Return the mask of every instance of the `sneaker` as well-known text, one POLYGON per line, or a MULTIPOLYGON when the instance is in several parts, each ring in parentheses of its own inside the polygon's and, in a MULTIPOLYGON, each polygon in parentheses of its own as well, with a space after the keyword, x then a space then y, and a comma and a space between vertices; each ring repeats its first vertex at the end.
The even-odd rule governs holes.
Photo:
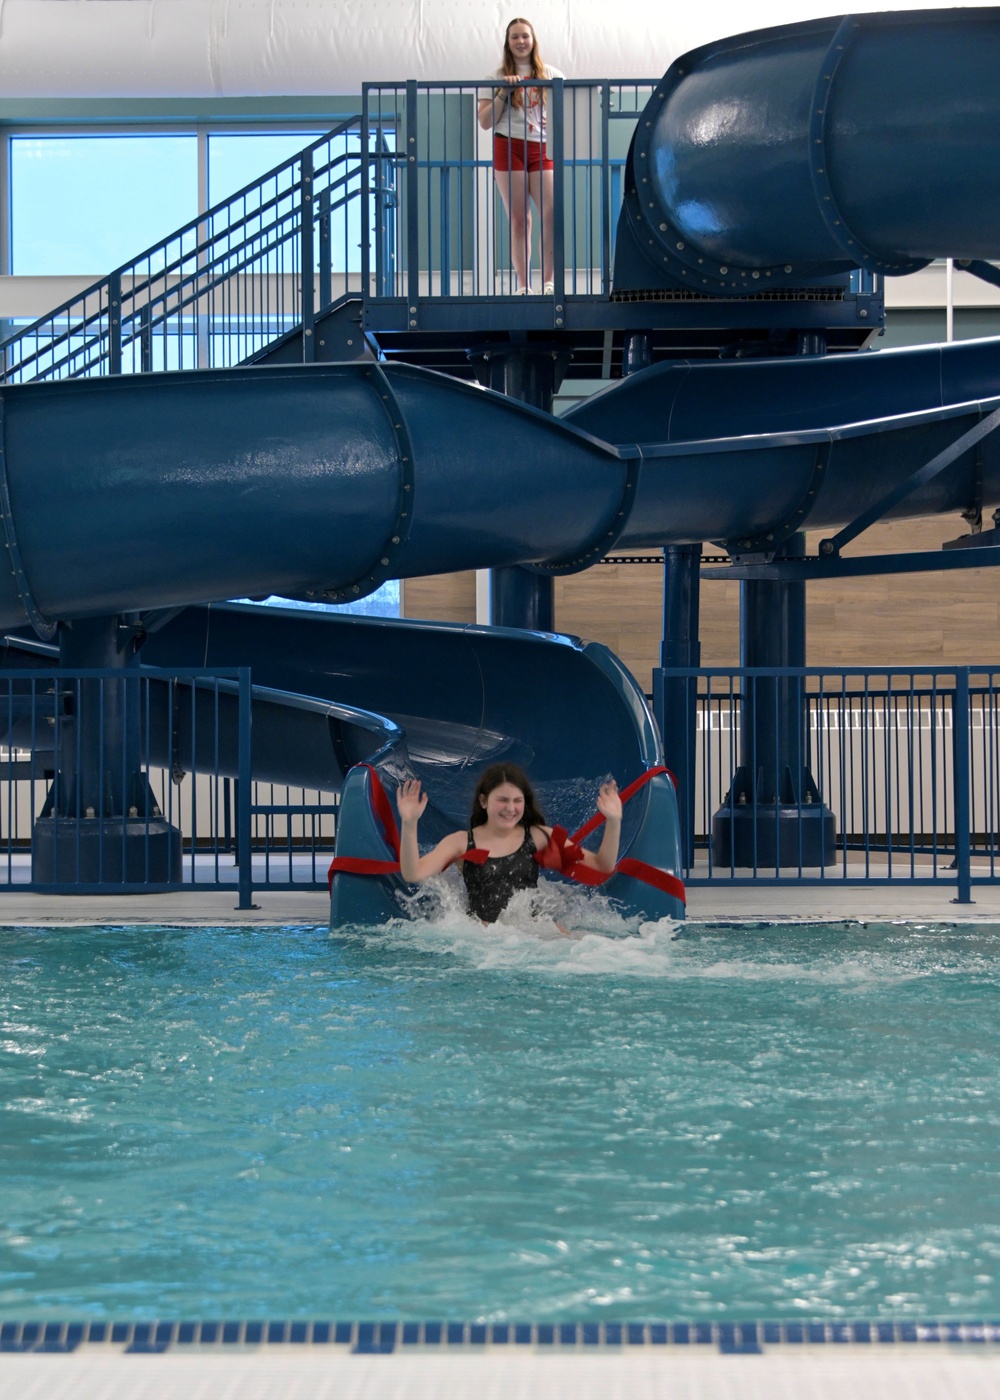
POLYGON ((550 296, 554 296, 554 282, 550 281, 544 283, 543 288, 543 295, 550 296))
POLYGON ((520 286, 511 293, 515 296, 521 296, 531 294, 531 288, 527 286, 520 286))

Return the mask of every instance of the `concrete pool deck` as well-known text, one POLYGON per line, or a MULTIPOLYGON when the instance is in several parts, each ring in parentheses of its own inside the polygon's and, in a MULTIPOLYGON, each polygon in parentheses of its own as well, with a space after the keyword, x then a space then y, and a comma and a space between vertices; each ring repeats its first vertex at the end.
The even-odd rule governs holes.
MULTIPOLYGON (((688 891, 688 918, 695 922, 734 921, 746 922, 823 921, 974 923, 1000 923, 1000 885, 973 886, 973 904, 954 904, 954 886, 865 885, 847 884, 833 878, 822 886, 785 887, 716 885, 691 887, 688 891)), ((86 926, 90 925, 221 926, 256 926, 323 925, 329 921, 329 900, 324 890, 254 892, 254 910, 238 910, 236 891, 193 887, 172 894, 97 896, 50 895, 13 891, 0 894, 0 926, 86 926)))
POLYGON ((997 1400, 1000 1395, 1000 1346, 898 1346, 780 1347, 750 1355, 723 1354, 712 1348, 662 1348, 657 1356, 642 1348, 536 1350, 450 1349, 451 1355, 428 1349, 373 1356, 315 1347, 266 1347, 227 1354, 215 1349, 150 1356, 113 1353, 104 1348, 72 1356, 29 1354, 0 1356, 0 1400, 240 1400, 665 1400, 914 1400, 997 1400))

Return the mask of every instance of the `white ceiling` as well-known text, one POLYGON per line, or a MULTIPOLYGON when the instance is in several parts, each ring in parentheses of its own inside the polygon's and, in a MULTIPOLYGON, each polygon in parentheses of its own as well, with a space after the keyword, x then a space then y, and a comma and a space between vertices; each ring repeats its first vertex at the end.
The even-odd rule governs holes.
MULTIPOLYGON (((353 0, 0 0, 0 92, 7 98, 288 96, 359 92, 363 80, 470 79, 486 74, 498 64, 504 28, 516 0, 353 0)), ((544 57, 572 77, 658 77, 679 53, 722 35, 841 12, 841 6, 817 0, 701 0, 685 6, 640 0, 531 0, 529 8, 544 57)), ((852 12, 938 8, 934 1, 855 0, 852 12)))

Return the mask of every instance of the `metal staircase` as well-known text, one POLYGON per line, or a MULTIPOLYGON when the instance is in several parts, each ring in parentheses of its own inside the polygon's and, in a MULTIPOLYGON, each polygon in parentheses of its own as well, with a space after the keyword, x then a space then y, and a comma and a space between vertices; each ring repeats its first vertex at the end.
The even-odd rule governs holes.
MULTIPOLYGON (((362 190, 362 132, 368 131, 370 169, 388 151, 383 133, 357 116, 348 119, 289 159, 0 344, 0 382, 9 383, 198 368, 222 368, 242 363, 350 359, 361 353, 362 242, 369 230, 362 190)), ((387 160, 385 182, 391 186, 393 165, 387 160)))

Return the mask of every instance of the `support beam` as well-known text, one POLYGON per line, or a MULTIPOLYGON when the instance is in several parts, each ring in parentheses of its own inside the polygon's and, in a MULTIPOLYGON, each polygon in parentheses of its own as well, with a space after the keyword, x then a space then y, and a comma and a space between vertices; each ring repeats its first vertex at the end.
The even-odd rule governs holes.
MULTIPOLYGON (((806 690, 802 676, 745 675, 740 718, 740 762, 723 805, 712 819, 713 857, 717 864, 742 868, 812 868, 831 863, 835 857, 836 819, 824 803, 810 769, 810 742, 806 690)), ((804 668, 806 661, 805 583, 748 579, 741 584, 741 667, 748 671, 804 668)), ((781 551, 787 557, 803 557, 806 539, 800 532, 781 551)))
MULTIPOLYGON (((554 395, 563 376, 568 356, 551 346, 517 343, 490 350, 489 387, 500 388, 499 371, 502 365, 502 391, 510 397, 551 414, 554 395)), ((517 566, 491 570, 490 587, 490 620, 492 625, 513 627, 550 632, 554 630, 554 578, 517 566)))
POLYGON ((142 768, 143 720, 138 655, 140 640, 136 629, 119 617, 109 616, 60 624, 60 668, 68 672, 94 670, 114 674, 60 679, 56 743, 57 771, 41 813, 34 825, 32 844, 32 877, 34 884, 73 885, 160 885, 181 880, 181 832, 164 821, 142 768))
POLYGON ((667 676, 668 668, 696 668, 700 666, 699 618, 701 545, 683 545, 664 548, 663 629, 660 657, 661 668, 653 672, 654 712, 660 731, 666 763, 677 779, 681 829, 682 856, 689 870, 694 860, 694 828, 697 733, 697 676, 667 676))

